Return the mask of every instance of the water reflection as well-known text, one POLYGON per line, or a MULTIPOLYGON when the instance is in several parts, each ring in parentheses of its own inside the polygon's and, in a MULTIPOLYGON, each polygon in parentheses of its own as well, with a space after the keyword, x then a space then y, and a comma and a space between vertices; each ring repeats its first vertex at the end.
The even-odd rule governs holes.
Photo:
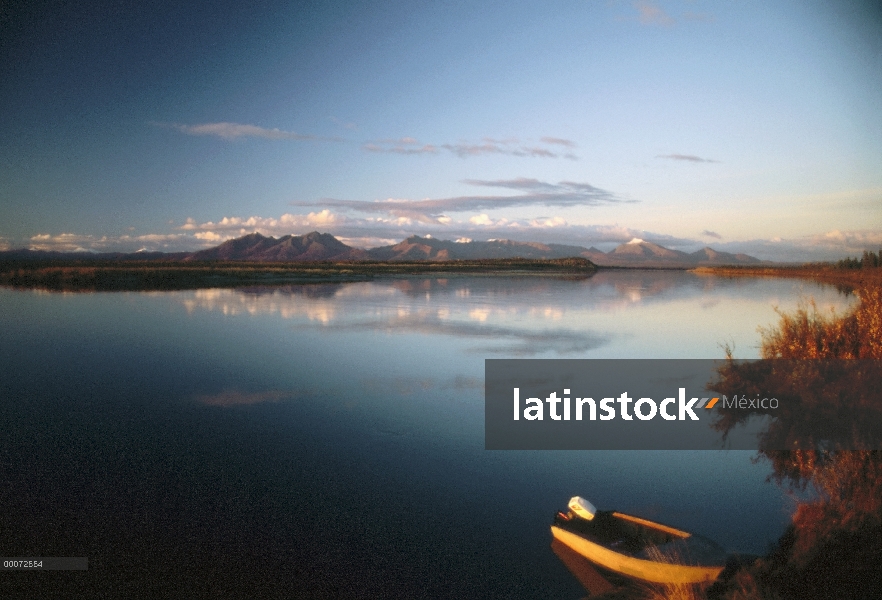
MULTIPOLYGON (((484 450, 483 374, 486 357, 722 357, 718 343, 734 335, 739 349, 757 341, 756 326, 776 320, 773 305, 796 305, 802 292, 794 281, 725 281, 678 273, 610 271, 579 281, 534 277, 431 277, 338 284, 153 293, 64 294, 0 289, 0 392, 0 420, 4 423, 0 528, 9 547, 24 555, 90 556, 90 579, 84 594, 101 598, 125 588, 164 598, 191 588, 207 597, 577 597, 579 587, 549 549, 548 519, 561 500, 582 492, 603 505, 660 518, 736 549, 759 551, 779 534, 786 519, 780 493, 763 482, 768 472, 739 453, 489 452, 484 450)), ((834 293, 811 289, 819 304, 848 302, 834 293)))
POLYGON ((228 316, 276 316, 295 322, 295 329, 318 327, 327 332, 402 334, 455 338, 469 345, 468 352, 528 356, 683 357, 720 357, 722 344, 736 345, 742 358, 756 358, 755 328, 772 320, 775 306, 785 308, 809 293, 822 305, 834 304, 843 309, 851 302, 831 289, 792 280, 726 279, 683 272, 614 270, 600 272, 588 279, 566 280, 560 278, 471 276, 415 277, 364 282, 200 290, 175 295, 191 315, 198 311, 218 312, 228 316))

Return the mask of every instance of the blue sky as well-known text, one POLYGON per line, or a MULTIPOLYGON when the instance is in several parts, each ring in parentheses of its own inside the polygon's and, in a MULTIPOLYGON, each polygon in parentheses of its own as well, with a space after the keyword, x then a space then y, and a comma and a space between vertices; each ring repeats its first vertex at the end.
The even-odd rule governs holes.
POLYGON ((782 260, 834 259, 882 247, 882 10, 877 2, 645 0, 595 0, 528 2, 156 2, 123 9, 116 2, 12 4, 0 18, 0 246, 71 250, 193 250, 253 231, 275 236, 320 230, 362 247, 393 243, 413 234, 482 240, 497 238, 590 245, 608 249, 635 236, 687 251, 704 246, 782 260))

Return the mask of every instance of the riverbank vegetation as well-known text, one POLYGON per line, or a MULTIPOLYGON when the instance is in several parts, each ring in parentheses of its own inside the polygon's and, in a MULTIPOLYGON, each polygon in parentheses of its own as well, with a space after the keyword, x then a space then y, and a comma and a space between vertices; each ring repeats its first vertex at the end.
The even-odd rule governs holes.
POLYGON ((546 260, 515 259, 458 260, 439 262, 420 261, 406 262, 401 261, 309 262, 268 263, 221 261, 191 262, 90 260, 62 261, 12 260, 0 262, 0 285, 64 291, 146 291, 330 282, 364 281, 375 277, 438 274, 466 274, 547 275, 583 277, 593 274, 597 268, 584 257, 546 260))
POLYGON ((847 258, 834 263, 813 263, 791 266, 738 266, 700 267, 693 270, 696 274, 726 277, 758 277, 799 278, 832 284, 845 290, 853 290, 865 287, 882 287, 882 249, 878 254, 873 252, 864 252, 861 258, 847 258))
MULTIPOLYGON (((853 284, 859 303, 845 314, 823 313, 811 302, 792 313, 781 314, 777 327, 762 330, 761 362, 750 364, 728 363, 720 369, 720 384, 728 389, 760 390, 758 386, 783 385, 799 402, 797 409, 775 415, 761 440, 759 454, 773 466, 773 479, 793 492, 798 504, 790 525, 771 553, 709 589, 707 597, 727 600, 828 598, 833 599, 879 597, 882 587, 882 453, 878 449, 878 429, 882 421, 882 397, 878 385, 879 361, 882 357, 882 289, 878 256, 867 252, 860 261, 830 267, 824 274, 846 275, 838 280, 853 284), (844 410, 862 416, 845 429, 836 427, 844 410), (824 435, 806 438, 806 423, 824 426, 824 435), (782 438, 799 449, 782 451, 782 438), (796 365, 782 384, 779 374, 796 365)), ((724 414, 716 425, 725 433, 744 419, 724 414)))

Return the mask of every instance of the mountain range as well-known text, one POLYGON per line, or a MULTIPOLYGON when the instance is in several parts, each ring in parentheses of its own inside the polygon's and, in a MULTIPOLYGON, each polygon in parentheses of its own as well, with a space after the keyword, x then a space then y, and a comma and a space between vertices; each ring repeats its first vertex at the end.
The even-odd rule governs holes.
POLYGON ((761 264, 761 260, 745 254, 734 254, 717 251, 709 247, 690 253, 669 249, 654 243, 635 238, 607 252, 591 247, 506 240, 472 241, 458 242, 414 235, 395 245, 366 249, 355 248, 345 244, 332 235, 315 231, 301 236, 287 235, 280 238, 268 237, 256 232, 239 238, 229 240, 215 247, 191 253, 118 253, 96 254, 47 252, 26 250, 0 251, 0 258, 99 258, 115 260, 234 261, 274 262, 309 261, 436 261, 505 258, 547 259, 573 257, 587 258, 599 266, 620 267, 688 268, 699 266, 761 264))
POLYGON ((458 242, 414 235, 397 244, 364 250, 346 245, 332 235, 313 232, 302 236, 285 236, 278 239, 255 233, 225 242, 216 247, 193 253, 183 260, 309 261, 331 260, 432 261, 508 258, 547 259, 579 256, 586 258, 600 266, 686 267, 708 265, 758 264, 761 260, 747 255, 720 252, 708 247, 692 253, 669 249, 637 238, 606 253, 594 247, 499 240, 458 242))

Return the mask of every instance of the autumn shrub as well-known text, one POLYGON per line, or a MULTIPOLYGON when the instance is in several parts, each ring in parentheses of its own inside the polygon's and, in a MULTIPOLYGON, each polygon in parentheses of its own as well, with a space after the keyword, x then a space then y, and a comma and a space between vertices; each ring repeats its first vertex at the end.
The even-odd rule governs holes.
MULTIPOLYGON (((774 480, 791 488, 799 498, 792 523, 774 551, 715 590, 717 598, 729 600, 753 598, 861 598, 882 597, 882 475, 882 453, 877 449, 882 393, 877 384, 879 364, 874 361, 882 359, 882 285, 872 281, 855 290, 860 302, 845 314, 822 313, 812 301, 792 313, 781 313, 778 326, 762 330, 761 362, 741 364, 730 360, 719 370, 720 382, 731 389, 741 386, 758 390, 771 385, 790 394, 795 407, 772 415, 766 431, 760 437, 760 455, 772 462, 774 480), (837 419, 847 408, 867 417, 846 423, 846 436, 831 440, 830 432, 836 431, 837 419), (795 450, 783 450, 781 442, 798 443, 807 431, 823 432, 795 450), (873 434, 859 438, 862 443, 850 446, 846 437, 858 439, 857 432, 873 434), (779 374, 790 373, 782 382, 779 374)), ((745 419, 741 414, 722 414, 716 426, 725 433, 745 419)))

